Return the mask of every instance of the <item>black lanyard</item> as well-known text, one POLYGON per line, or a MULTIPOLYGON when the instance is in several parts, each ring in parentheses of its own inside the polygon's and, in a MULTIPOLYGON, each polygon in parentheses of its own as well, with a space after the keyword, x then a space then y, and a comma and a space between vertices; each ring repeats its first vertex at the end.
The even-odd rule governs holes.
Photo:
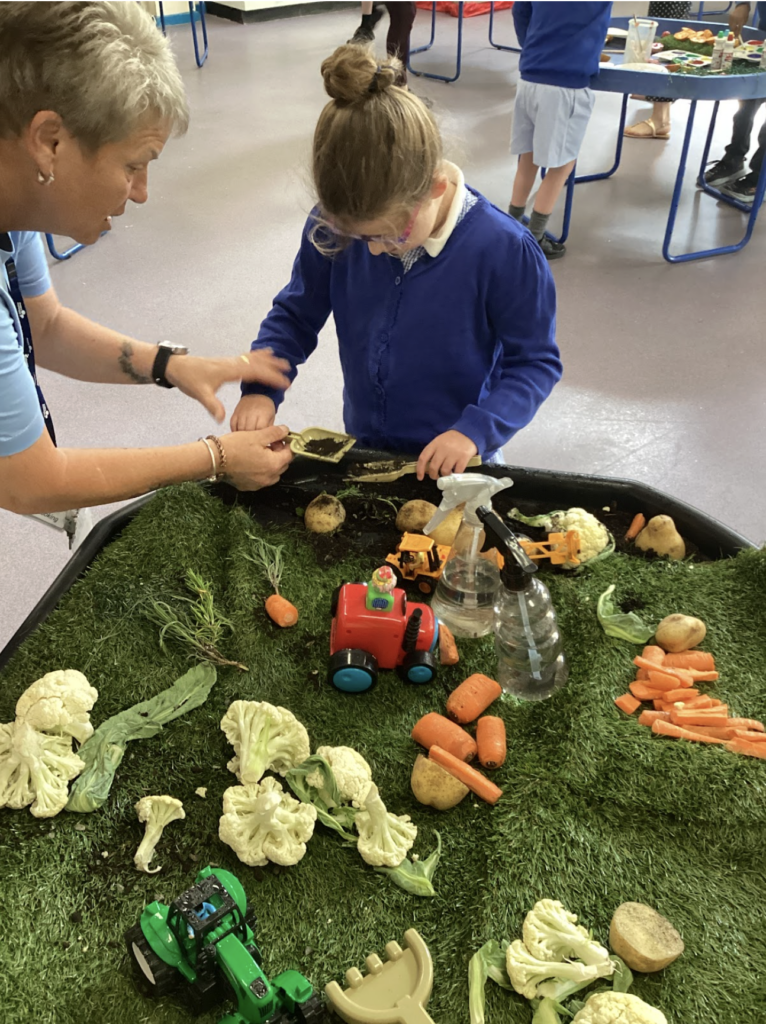
MULTIPOLYGON (((18 280, 18 276, 13 258, 7 257, 5 262, 10 294, 15 304, 22 333, 21 345, 26 363, 35 385, 39 403, 46 427, 54 445, 56 445, 56 438, 52 418, 40 386, 37 380, 32 335, 27 313, 18 280)), ((0 241, 4 241, 7 236, 0 235, 0 241)))

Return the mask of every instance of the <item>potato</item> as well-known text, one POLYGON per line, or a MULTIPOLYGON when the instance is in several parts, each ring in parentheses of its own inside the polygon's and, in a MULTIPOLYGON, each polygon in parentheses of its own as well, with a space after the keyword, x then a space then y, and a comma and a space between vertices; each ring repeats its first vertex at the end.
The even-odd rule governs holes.
POLYGON ((425 500, 415 499, 405 503, 398 512, 396 519, 396 528, 403 532, 415 533, 422 532, 429 521, 438 509, 435 505, 425 500))
POLYGON ((609 941, 613 951, 632 969, 644 973, 651 973, 664 969, 684 952, 684 944, 680 935, 670 922, 649 906, 636 902, 626 902, 619 906, 613 916, 610 927, 609 941))
POLYGON ((680 653, 695 647, 704 640, 706 633, 706 625, 700 619, 682 614, 673 614, 664 618, 659 624, 656 630, 655 637, 657 644, 666 651, 672 653, 680 653))
POLYGON ((304 522, 308 531, 316 533, 330 533, 337 529, 345 521, 346 515, 344 507, 336 497, 323 493, 314 498, 305 509, 304 522))
POLYGON ((686 551, 683 539, 678 532, 671 517, 664 515, 659 515, 650 519, 645 527, 640 531, 635 540, 636 547, 644 551, 652 551, 661 556, 665 556, 673 560, 679 560, 685 557, 686 551))
POLYGON ((462 505, 457 508, 449 511, 443 521, 434 529, 428 534, 437 544, 451 547, 454 541, 463 519, 463 507, 462 505))
POLYGON ((412 792, 420 803, 438 810, 448 810, 460 803, 469 792, 468 787, 435 762, 422 755, 418 755, 412 771, 411 782, 412 792))

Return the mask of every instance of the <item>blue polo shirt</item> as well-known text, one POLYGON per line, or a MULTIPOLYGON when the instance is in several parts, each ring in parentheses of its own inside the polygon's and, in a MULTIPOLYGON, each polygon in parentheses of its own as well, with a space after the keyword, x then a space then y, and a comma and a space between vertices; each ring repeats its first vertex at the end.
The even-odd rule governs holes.
POLYGON ((22 333, 15 304, 8 289, 7 259, 12 258, 16 266, 20 289, 25 298, 38 297, 52 287, 40 235, 34 232, 12 232, 0 235, 0 456, 9 456, 25 450, 37 441, 45 427, 33 379, 27 367, 22 348, 22 333))

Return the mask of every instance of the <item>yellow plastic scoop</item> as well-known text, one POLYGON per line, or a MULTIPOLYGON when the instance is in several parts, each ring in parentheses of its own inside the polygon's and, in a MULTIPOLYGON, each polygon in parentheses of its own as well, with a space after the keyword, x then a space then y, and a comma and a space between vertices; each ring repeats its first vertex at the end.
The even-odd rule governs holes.
MULTIPOLYGON (((386 483, 395 481, 406 474, 415 472, 417 468, 417 462, 407 462, 395 459, 366 463, 352 469, 350 475, 344 478, 347 481, 366 483, 386 483)), ((481 456, 475 456, 467 462, 467 467, 477 467, 482 465, 481 456)))
POLYGON ((353 436, 316 427, 309 427, 300 432, 290 432, 287 436, 287 440, 294 454, 327 462, 338 463, 343 457, 355 444, 357 440, 353 436))

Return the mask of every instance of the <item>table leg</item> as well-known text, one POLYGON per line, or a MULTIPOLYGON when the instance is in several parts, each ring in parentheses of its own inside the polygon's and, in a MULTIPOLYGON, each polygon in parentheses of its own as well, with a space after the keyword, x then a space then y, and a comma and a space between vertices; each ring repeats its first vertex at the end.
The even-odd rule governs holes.
POLYGON ((490 12, 488 38, 490 45, 497 49, 517 53, 521 53, 521 47, 504 45, 496 43, 493 38, 493 30, 494 18, 495 2, 490 2, 490 12))
POLYGON ((750 240, 766 190, 766 161, 762 166, 752 207, 731 198, 704 183, 704 168, 711 142, 717 114, 718 103, 715 104, 704 152, 698 184, 703 191, 717 199, 749 214, 745 235, 737 244, 696 251, 673 256, 670 252, 670 247, 685 169, 697 101, 692 101, 675 185, 662 249, 663 257, 670 263, 686 262, 740 251, 750 240))
POLYGON ((202 67, 206 60, 208 55, 208 41, 206 25, 205 4, 205 0, 199 0, 199 14, 204 46, 204 51, 200 57, 195 20, 195 3, 189 2, 190 19, 195 55, 195 59, 198 67, 202 67))
MULTIPOLYGON (((462 56, 463 16, 464 3, 460 2, 458 6, 458 25, 457 46, 456 67, 454 76, 447 76, 418 70, 412 67, 411 58, 407 69, 414 75, 447 82, 455 82, 461 74, 462 56)), ((410 55, 426 51, 431 48, 434 42, 435 35, 436 3, 432 2, 431 36, 429 42, 425 45, 411 50, 410 55)))
POLYGON ((76 243, 61 253, 56 248, 52 233, 46 233, 45 237, 50 254, 57 260, 66 260, 85 247, 82 243, 76 243))
POLYGON ((166 28, 164 10, 164 3, 160 0, 158 4, 161 29, 163 35, 166 35, 166 28))
POLYGON ((575 179, 575 184, 580 184, 598 180, 602 180, 607 178, 614 174, 619 167, 621 159, 621 154, 623 142, 623 136, 626 118, 627 106, 629 95, 625 94, 623 99, 617 137, 614 163, 610 170, 595 174, 585 175, 575 179))

